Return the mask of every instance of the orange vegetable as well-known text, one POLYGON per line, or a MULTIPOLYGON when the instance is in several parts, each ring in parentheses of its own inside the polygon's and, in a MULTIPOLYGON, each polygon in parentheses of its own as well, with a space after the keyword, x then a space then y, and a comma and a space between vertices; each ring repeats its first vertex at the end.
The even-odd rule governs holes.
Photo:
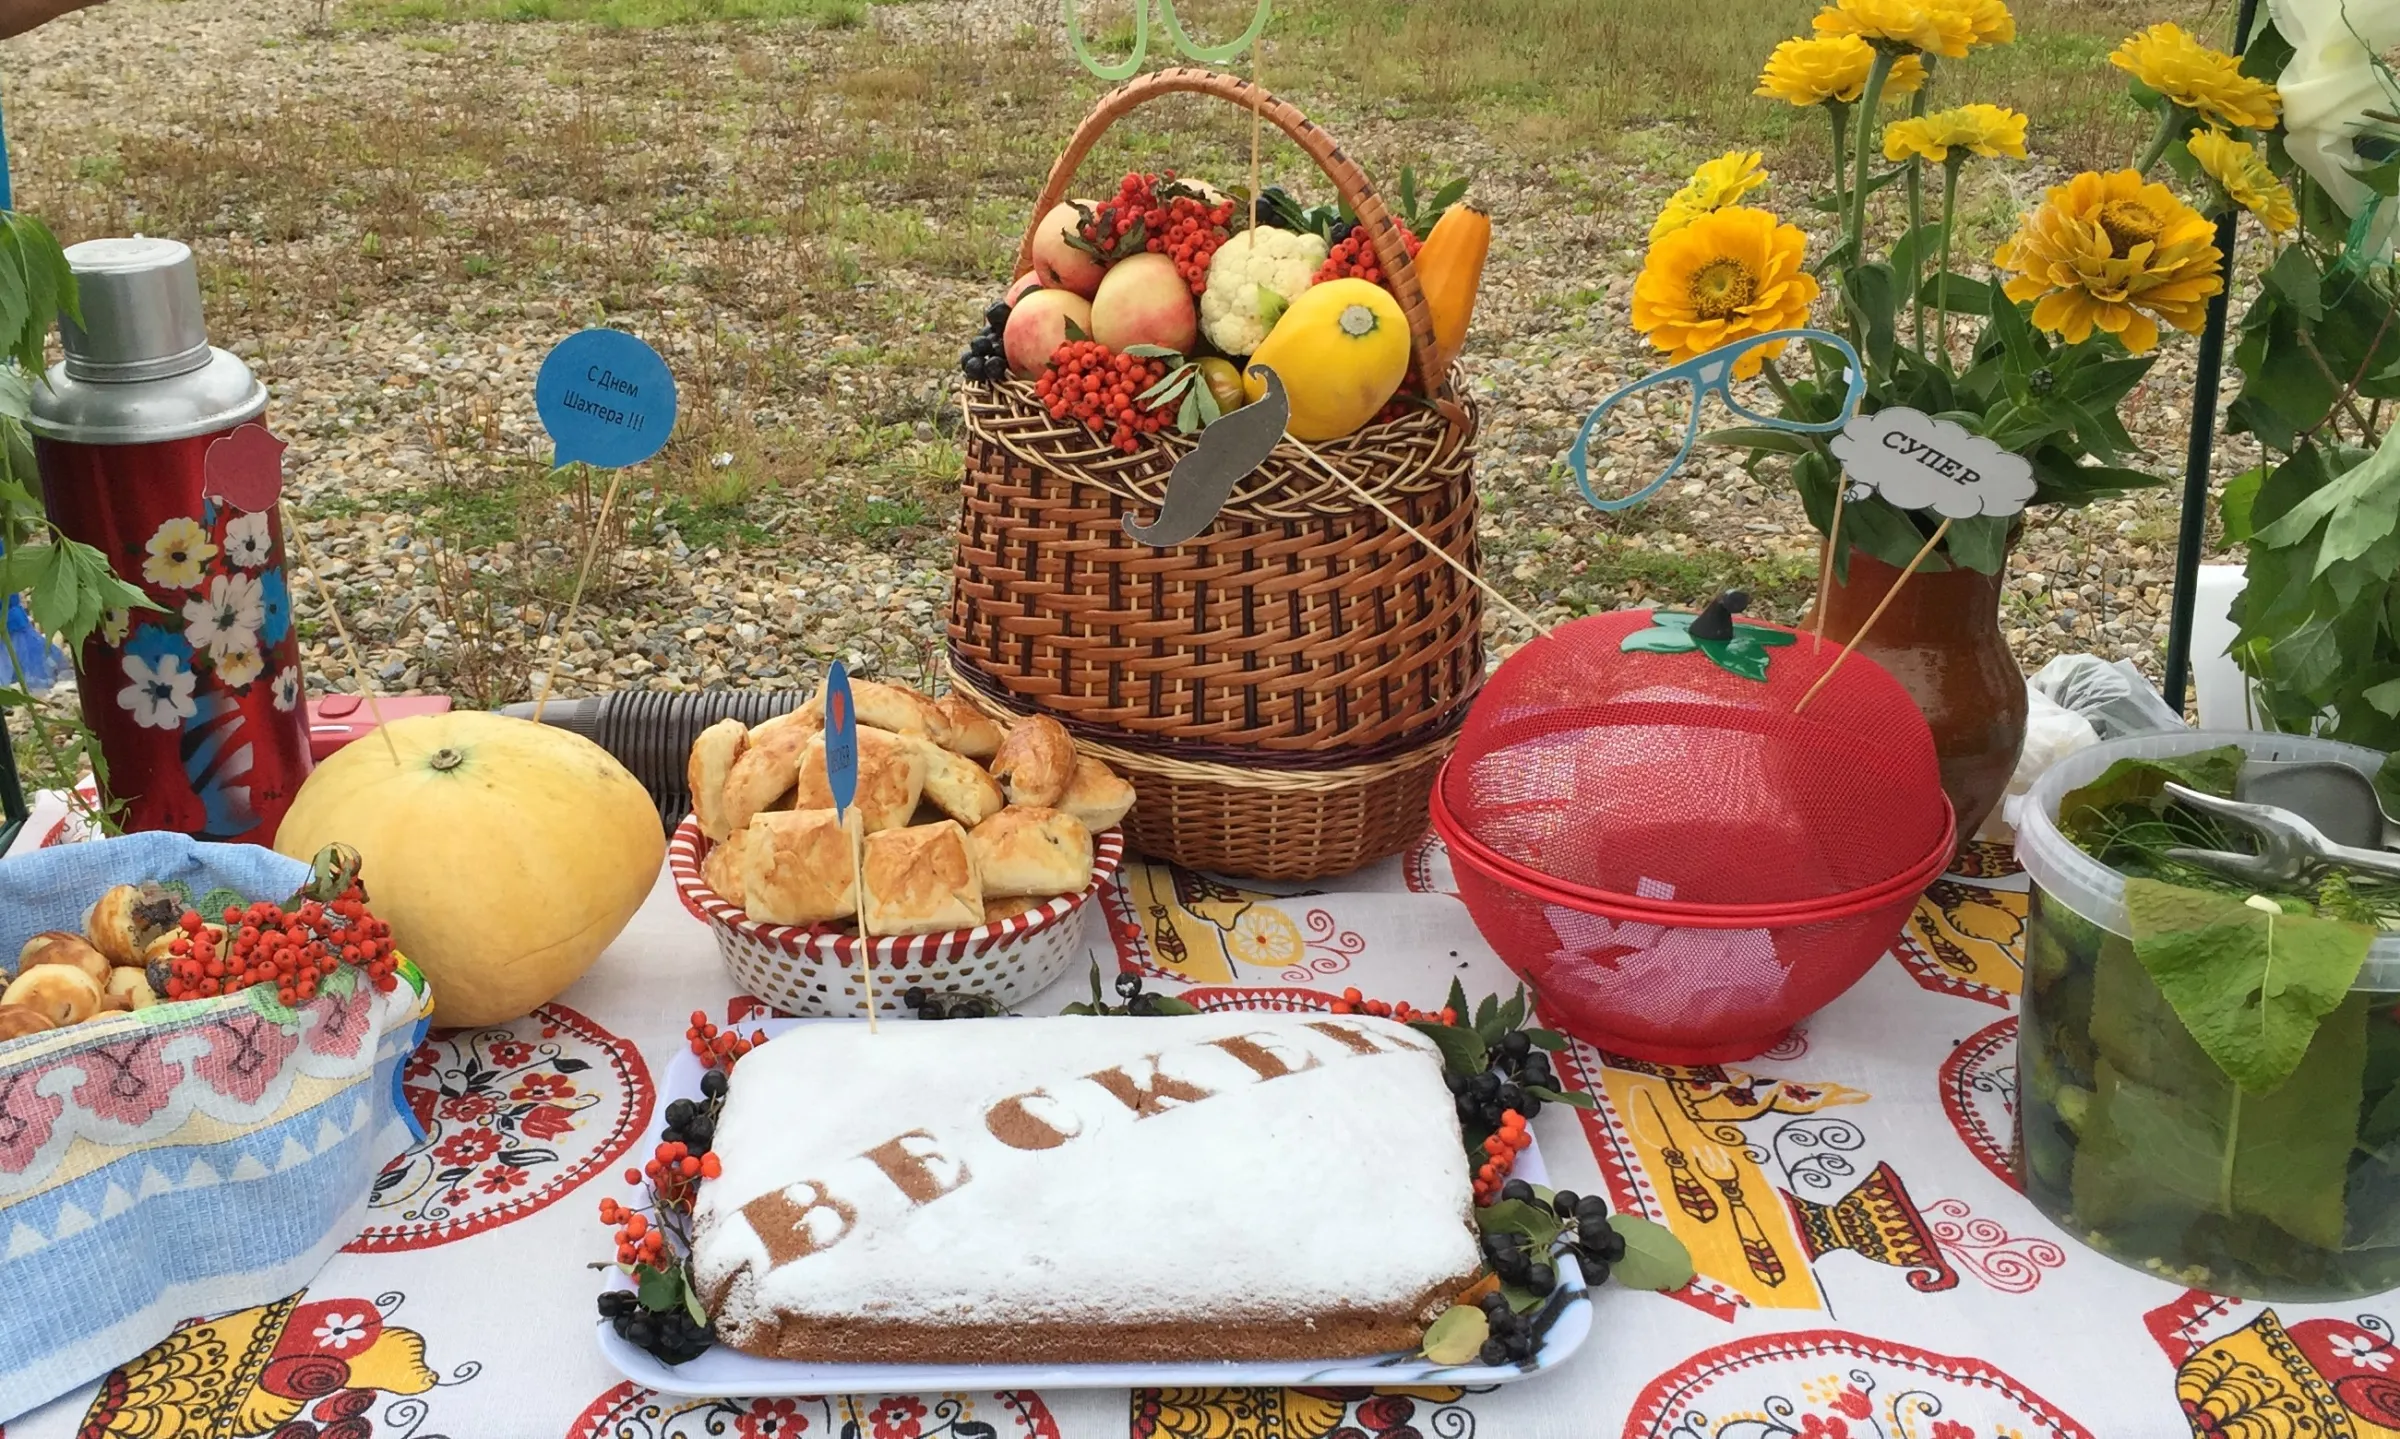
POLYGON ((1426 302, 1436 344, 1434 372, 1445 371, 1461 351, 1488 255, 1492 226, 1487 213, 1463 202, 1447 208, 1428 235, 1413 262, 1426 302))

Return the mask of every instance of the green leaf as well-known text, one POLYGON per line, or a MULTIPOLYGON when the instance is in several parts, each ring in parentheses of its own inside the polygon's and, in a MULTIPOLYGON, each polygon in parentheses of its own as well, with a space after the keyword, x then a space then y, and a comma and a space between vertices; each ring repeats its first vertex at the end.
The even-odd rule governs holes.
POLYGON ((1196 1014, 1201 1012, 1197 1006, 1178 997, 1152 992, 1148 997, 1150 1014, 1162 1016, 1196 1014))
POLYGON ((705 1328, 710 1321, 697 1293, 687 1283, 684 1287, 684 1306, 687 1313, 695 1324, 705 1328))
POLYGON ((1953 521, 1945 541, 1945 548, 1953 561, 1966 569, 1982 574, 1997 574, 2005 564, 2014 516, 1975 516, 1953 521))
POLYGON ((2059 826, 2068 837, 2084 844, 2109 810, 2122 805, 2155 801, 2172 781, 2204 794, 2232 797, 2246 756, 2239 746, 2229 745, 2170 758, 2118 760, 2093 781, 2063 795, 2059 808, 2059 826))
POLYGON ((1413 218, 1417 213, 1417 193, 1414 173, 1412 167, 1404 165, 1401 174, 1399 186, 1399 195, 1402 214, 1406 217, 1413 218))
POLYGON ((2301 318, 2313 322, 2321 319, 2324 314, 2320 273, 2306 246, 2289 245, 2263 275, 2264 283, 2282 303, 2290 306, 2301 318))
POLYGON ((1961 315, 1989 315, 1998 291, 1988 282, 1952 271, 1949 275, 1947 287, 1942 286, 1940 272, 1930 276, 1922 283, 1918 293, 1919 302, 1929 307, 1945 304, 1951 313, 1961 315))
POLYGON ((1198 395, 1207 391, 1207 385, 1201 384, 1189 387, 1184 392, 1178 411, 1176 424, 1179 431, 1186 434, 1196 433, 1202 426, 1198 395))
POLYGON ((2362 696, 2379 712, 2388 717, 2400 717, 2400 679, 2393 679, 2371 686, 2362 691, 2362 696))
POLYGON ((1509 1233, 1522 1234, 1531 1241, 1537 1254, 1546 1252, 1562 1232, 1562 1223, 1549 1208, 1522 1200, 1503 1200, 1494 1205, 1475 1209, 1474 1218, 1478 1228, 1483 1234, 1509 1233))
POLYGON ((1431 1362, 1447 1366, 1465 1365, 1476 1361, 1483 1345, 1491 1336, 1488 1319, 1478 1306, 1455 1303, 1440 1315, 1426 1331, 1422 1347, 1423 1354, 1431 1362))
POLYGON ((1707 432, 1701 436, 1702 443, 1731 448, 1744 448, 1753 452, 1798 455, 1818 449, 1822 441, 1815 437, 1765 426, 1734 426, 1707 432))
POLYGON ((1429 1020, 1410 1020, 1408 1025, 1434 1042, 1443 1054, 1445 1069, 1454 1074, 1469 1076, 1481 1073, 1489 1068, 1488 1051, 1484 1042, 1471 1030, 1464 1026, 1448 1026, 1429 1020))
POLYGON ((2280 1087, 2300 1065, 2321 1020, 2342 1004, 2359 972, 2375 932, 2367 927, 2303 914, 2268 913, 2229 896, 2136 878, 2127 879, 2125 898, 2135 953, 2187 1030, 2216 1065, 2251 1095, 2264 1095, 2280 1087))
POLYGON ((1842 301, 1862 337, 1862 352, 1871 370, 1886 374, 1892 369, 1895 334, 1896 294, 1892 267, 1881 262, 1869 262, 1848 268, 1842 279, 1842 301))
MULTIPOLYGON (((1568 1042, 1564 1036, 1556 1032, 1540 1028, 1529 1028, 1524 1031, 1530 1043, 1537 1049, 1552 1053, 1564 1051, 1568 1046, 1568 1042)), ((2395 812, 2400 812, 2400 806, 2395 806, 2395 812)))
POLYGON ((1609 1225, 1625 1240, 1625 1254, 1611 1269, 1612 1280, 1629 1289, 1657 1292, 1679 1290, 1692 1281, 1696 1271, 1687 1247, 1670 1229, 1644 1217, 1618 1212, 1610 1214, 1609 1225))
POLYGON ((1214 423, 1222 416, 1222 409, 1211 386, 1203 382, 1195 385, 1193 391, 1198 401, 1198 417, 1201 428, 1214 423))
POLYGON ((2387 813, 2400 814, 2400 755, 2387 754, 2386 758, 2372 781, 2382 806, 2387 813))
POLYGON ((1500 1002, 1496 994, 1487 994, 1477 1006, 1472 1019, 1472 1026, 1476 1034, 1488 1044, 1496 1040, 1500 1032, 1497 1024, 1500 1002))
POLYGON ((1174 359, 1179 361, 1184 358, 1182 352, 1170 348, 1152 344, 1136 344, 1125 348, 1124 353, 1145 358, 1174 359))
POLYGON ((1470 1013, 1470 1006, 1459 978, 1454 976, 1443 1005, 1456 1015, 1463 1018, 1470 1013))
POLYGON ((1595 1109, 1595 1102, 1589 1095, 1578 1092, 1555 1090, 1540 1086, 1524 1086, 1524 1092, 1547 1102, 1553 1102, 1575 1109, 1589 1111, 1595 1109))
POLYGON ((1938 263, 1942 225, 1937 222, 1930 222, 1904 234, 1892 245, 1887 257, 1891 270, 1896 274, 1905 274, 1929 268, 1938 263))
POLYGON ((683 1307, 686 1286, 680 1267, 661 1268, 644 1265, 636 1269, 637 1295, 643 1309, 655 1313, 667 1312, 683 1307))
POLYGON ((1503 1035, 1520 1027, 1526 1018, 1528 1004, 1524 987, 1520 984, 1514 994, 1500 1005, 1496 1018, 1498 1032, 1503 1035))
POLYGON ((2219 509, 2226 545, 2243 544, 2252 537, 2252 512, 2257 495, 2269 472, 2268 467, 2262 464, 2244 471, 2227 482, 2220 496, 2219 509))

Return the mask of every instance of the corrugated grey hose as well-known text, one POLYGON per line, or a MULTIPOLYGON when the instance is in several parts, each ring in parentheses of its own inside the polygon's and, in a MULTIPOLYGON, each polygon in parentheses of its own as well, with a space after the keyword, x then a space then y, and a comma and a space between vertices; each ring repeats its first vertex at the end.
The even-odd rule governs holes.
MULTIPOLYGON (((543 711, 542 722, 578 733, 605 748, 641 782, 657 802, 663 827, 670 833, 690 811, 685 765, 692 740, 706 727, 729 716, 753 725, 797 708, 809 698, 807 692, 733 691, 673 692, 622 690, 600 697, 552 700, 543 711)), ((535 708, 531 702, 502 707, 501 714, 531 719, 535 708)))

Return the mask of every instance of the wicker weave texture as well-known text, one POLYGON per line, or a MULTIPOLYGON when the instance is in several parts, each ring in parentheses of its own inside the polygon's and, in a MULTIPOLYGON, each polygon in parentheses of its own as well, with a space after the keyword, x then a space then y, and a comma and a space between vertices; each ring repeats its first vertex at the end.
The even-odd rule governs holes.
MULTIPOLYGON (((1224 519, 1189 545, 1157 550, 1130 539, 1121 526, 1128 515, 1147 521, 1153 513, 1060 460, 1042 465, 971 425, 948 637, 962 659, 1005 689, 1009 699, 1074 721, 1149 736, 1308 752, 1365 747, 1428 731, 1460 711, 1483 675, 1480 594, 1445 562, 1374 510, 1281 523, 1224 519)), ((1462 465, 1446 468, 1435 487, 1391 501, 1394 512, 1471 568, 1476 562, 1472 473, 1462 465)))

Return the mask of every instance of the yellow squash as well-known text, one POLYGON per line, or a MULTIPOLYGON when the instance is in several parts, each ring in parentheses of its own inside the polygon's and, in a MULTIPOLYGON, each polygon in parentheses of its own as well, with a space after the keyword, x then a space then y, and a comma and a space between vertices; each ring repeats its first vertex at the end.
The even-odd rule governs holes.
POLYGON ((521 1017, 566 989, 617 936, 650 891, 663 859, 664 840, 655 804, 639 782, 601 747, 566 730, 477 711, 401 719, 331 755, 304 783, 276 833, 276 850, 305 861, 330 842, 348 843, 362 855, 361 875, 373 912, 391 925, 397 946, 430 980, 438 1026, 479 1026, 521 1017))
MULTIPOLYGON (((1368 422, 1396 393, 1407 371, 1412 346, 1406 320, 1396 300, 1380 286, 1362 279, 1343 278, 1311 286, 1294 300, 1248 363, 1272 368, 1281 379, 1292 406, 1286 430, 1298 440, 1318 442, 1347 436, 1368 422)), ((1254 373, 1245 373, 1245 388, 1253 402, 1265 393, 1265 382, 1254 373)))
POLYGON ((1435 373, 1445 371, 1463 346, 1489 250, 1493 226, 1486 212, 1461 202, 1446 209, 1427 237, 1413 263, 1435 337, 1435 373))

